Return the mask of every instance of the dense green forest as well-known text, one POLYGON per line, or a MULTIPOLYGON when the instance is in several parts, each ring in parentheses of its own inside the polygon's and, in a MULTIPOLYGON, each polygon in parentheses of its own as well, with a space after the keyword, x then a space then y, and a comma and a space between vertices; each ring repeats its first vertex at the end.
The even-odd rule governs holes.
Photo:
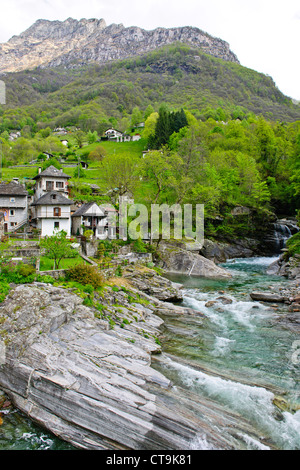
POLYGON ((182 44, 165 47, 137 58, 86 67, 67 69, 39 69, 6 75, 7 105, 0 108, 0 133, 3 167, 44 159, 43 152, 48 152, 67 161, 77 162, 78 157, 88 159, 91 167, 85 172, 70 174, 83 201, 92 197, 87 182, 98 183, 104 195, 117 187, 120 195, 130 191, 139 203, 204 203, 208 231, 216 235, 246 235, 252 232, 254 218, 257 225, 275 216, 296 216, 300 200, 300 108, 278 90, 270 77, 233 63, 221 61, 182 44), (113 127, 129 134, 142 133, 140 142, 115 144, 112 151, 111 143, 101 140, 106 129, 113 127), (68 147, 62 145, 61 140, 53 131, 57 127, 68 128, 68 147), (232 211, 238 205, 249 209, 245 217, 233 218, 232 211), (20 131, 21 137, 13 141, 8 138, 12 131, 20 131), (144 127, 137 127, 143 121, 144 127))

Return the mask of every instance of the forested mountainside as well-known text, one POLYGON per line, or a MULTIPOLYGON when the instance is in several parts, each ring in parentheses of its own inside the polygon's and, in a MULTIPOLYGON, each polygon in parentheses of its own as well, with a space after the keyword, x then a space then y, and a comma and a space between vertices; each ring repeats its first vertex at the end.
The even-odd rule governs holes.
MULTIPOLYGON (((248 207, 256 217, 256 227, 275 214, 295 216, 299 207, 300 183, 300 107, 279 91, 271 78, 235 63, 215 58, 187 45, 176 43, 134 58, 111 62, 101 66, 97 64, 70 69, 60 68, 40 68, 3 75, 7 89, 7 104, 2 106, 0 112, 0 128, 3 158, 3 167, 36 159, 45 151, 74 162, 84 154, 94 167, 93 182, 98 184, 104 194, 111 189, 130 190, 140 203, 205 203, 206 220, 221 221, 219 225, 209 225, 207 234, 230 235, 247 236, 254 226, 248 211, 235 228, 231 213, 237 205, 248 207), (111 127, 130 134, 141 133, 142 140, 125 153, 125 142, 117 148, 96 149, 105 131, 111 127), (58 127, 68 128, 68 147, 63 146, 53 131, 58 127), (9 134, 18 129, 21 137, 13 141, 9 141, 9 134), (147 157, 141 159, 142 150, 154 150, 147 157), (163 176, 161 181, 155 179, 157 174, 163 176), (79 127, 81 135, 75 135, 79 127), (136 127, 142 122, 144 127, 136 127)), ((77 198, 90 201, 89 188, 85 188, 77 198)), ((80 182, 87 181, 93 170, 89 170, 80 182)))
POLYGON ((113 117, 121 128, 123 119, 131 115, 135 107, 145 110, 150 103, 156 111, 163 102, 175 109, 182 107, 190 111, 197 119, 204 120, 210 117, 223 121, 229 118, 243 118, 251 113, 262 115, 269 120, 293 121, 300 118, 300 106, 293 104, 291 99, 283 95, 273 82, 272 78, 232 62, 217 59, 189 46, 176 43, 134 58, 112 62, 103 66, 93 65, 71 69, 58 68, 48 69, 38 68, 21 72, 2 75, 7 87, 7 104, 0 114, 13 129, 22 126, 22 122, 27 119, 44 126, 54 127, 59 126, 74 125, 99 131, 99 125, 113 117))

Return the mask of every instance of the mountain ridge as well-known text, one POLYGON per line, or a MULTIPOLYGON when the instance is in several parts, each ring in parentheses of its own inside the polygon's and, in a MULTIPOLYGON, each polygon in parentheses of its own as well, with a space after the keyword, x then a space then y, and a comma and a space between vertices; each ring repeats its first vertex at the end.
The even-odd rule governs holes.
POLYGON ((238 58, 230 49, 229 44, 223 40, 212 36, 196 27, 187 26, 170 28, 157 28, 149 31, 136 26, 126 27, 122 24, 115 24, 107 25, 104 19, 84 19, 78 20, 69 18, 64 21, 39 19, 25 31, 17 36, 13 36, 8 42, 0 44, 0 72, 14 72, 32 69, 36 67, 54 67, 63 66, 70 69, 76 65, 85 65, 91 63, 97 63, 102 64, 110 61, 132 57, 154 50, 161 46, 179 42, 200 48, 205 53, 230 62, 239 63, 238 58))

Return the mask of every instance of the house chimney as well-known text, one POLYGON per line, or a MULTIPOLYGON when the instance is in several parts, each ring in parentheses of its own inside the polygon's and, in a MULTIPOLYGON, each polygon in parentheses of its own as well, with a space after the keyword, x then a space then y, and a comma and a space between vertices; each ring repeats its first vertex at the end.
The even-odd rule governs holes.
POLYGON ((38 173, 41 173, 41 167, 38 168, 38 173))

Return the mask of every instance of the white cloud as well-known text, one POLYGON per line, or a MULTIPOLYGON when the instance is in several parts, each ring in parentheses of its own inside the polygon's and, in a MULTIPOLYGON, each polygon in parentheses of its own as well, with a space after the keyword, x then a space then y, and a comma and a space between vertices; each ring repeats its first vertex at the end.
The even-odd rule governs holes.
POLYGON ((299 78, 300 74, 300 67, 298 57, 298 49, 300 41, 300 30, 299 25, 300 13, 298 0, 222 0, 175 0, 171 2, 166 0, 89 0, 82 1, 74 0, 9 0, 0 13, 0 41, 5 42, 13 35, 19 34, 33 24, 37 19, 64 20, 70 17, 77 19, 86 18, 104 18, 108 24, 115 23, 123 23, 126 27, 134 25, 147 29, 153 29, 157 27, 194 26, 227 41, 240 60, 241 64, 272 76, 278 87, 286 94, 300 100, 299 78))

